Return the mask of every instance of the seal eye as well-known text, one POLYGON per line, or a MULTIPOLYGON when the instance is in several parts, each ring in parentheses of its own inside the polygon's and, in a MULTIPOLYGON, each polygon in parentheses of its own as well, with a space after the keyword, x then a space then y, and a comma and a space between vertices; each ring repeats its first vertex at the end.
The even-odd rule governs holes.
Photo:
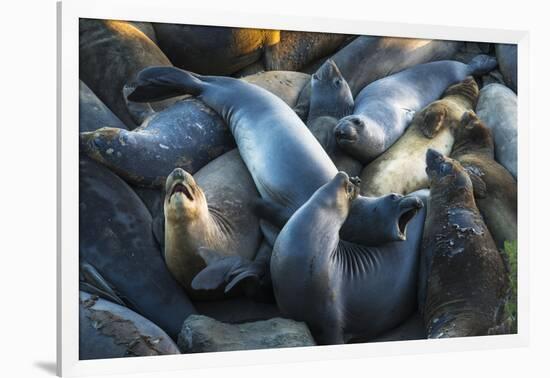
POLYGON ((340 86, 342 84, 342 80, 340 79, 336 79, 335 78, 334 83, 336 86, 340 86))

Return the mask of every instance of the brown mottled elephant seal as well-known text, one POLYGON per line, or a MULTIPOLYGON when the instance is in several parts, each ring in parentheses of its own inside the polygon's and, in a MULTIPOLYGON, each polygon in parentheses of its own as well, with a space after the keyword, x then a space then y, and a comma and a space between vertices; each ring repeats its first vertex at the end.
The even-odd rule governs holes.
POLYGON ((353 36, 343 34, 311 32, 291 31, 280 31, 280 41, 266 48, 264 54, 264 60, 265 68, 269 71, 279 70, 294 71, 299 71, 310 63, 318 59, 333 53, 347 40, 353 36))
POLYGON ((345 172, 352 177, 358 176, 362 168, 362 164, 341 150, 336 141, 333 130, 339 119, 348 115, 353 111, 353 97, 350 89, 335 63, 329 59, 323 65, 316 73, 311 76, 311 97, 307 125, 311 132, 316 138, 333 162, 338 170, 345 172))
POLYGON ((294 106, 302 89, 310 80, 310 75, 301 72, 285 71, 268 71, 266 72, 262 72, 252 75, 246 76, 240 79, 263 88, 274 94, 281 99, 292 108, 294 106))
MULTIPOLYGON (((259 221, 253 211, 253 199, 260 198, 253 181, 237 150, 234 150, 223 155, 210 163, 193 176, 182 169, 177 168, 169 176, 166 182, 166 194, 164 202, 165 230, 165 259, 170 272, 186 289, 189 294, 196 298, 211 298, 222 294, 213 291, 199 292, 193 289, 191 285, 192 280, 206 265, 200 254, 201 249, 213 250, 223 256, 238 256, 249 260, 253 259, 260 245, 261 237, 259 221)), ((209 251, 202 251, 203 255, 209 251)))
POLYGON ((145 356, 167 355, 180 353, 176 344, 163 330, 149 320, 127 308, 81 291, 79 295, 79 359, 82 360, 145 356))
POLYGON ((229 75, 259 60, 262 56, 265 48, 279 42, 281 33, 277 30, 270 30, 213 26, 186 25, 178 24, 154 23, 158 45, 169 58, 175 66, 203 74, 222 75, 229 75))
POLYGON ((419 214, 410 223, 409 236, 405 242, 388 243, 382 247, 368 247, 341 241, 339 232, 349 214, 352 203, 357 197, 359 189, 344 172, 339 172, 331 181, 317 190, 305 204, 296 211, 282 229, 276 241, 271 259, 270 268, 275 297, 282 314, 293 319, 306 322, 317 342, 323 344, 342 344, 354 338, 372 338, 399 325, 416 310, 416 286, 420 245, 425 214, 422 201, 418 198, 427 195, 427 191, 417 196, 407 197, 407 201, 414 201, 419 214))
MULTIPOLYGON (((109 20, 85 19, 81 18, 79 22, 79 71, 80 79, 86 83, 90 88, 120 119, 130 130, 138 126, 129 114, 123 94, 123 86, 132 80, 139 71, 149 66, 171 66, 172 64, 159 48, 141 31, 129 22, 109 20)), ((174 102, 172 99, 158 104, 153 104, 154 110, 160 110, 174 102)))
POLYGON ((384 153, 364 168, 361 173, 361 194, 368 196, 378 196, 390 193, 406 194, 429 186, 428 177, 425 170, 425 157, 428 149, 434 149, 446 156, 450 154, 453 142, 452 128, 457 127, 465 111, 474 109, 477 102, 479 91, 476 81, 471 77, 448 88, 443 95, 442 99, 435 101, 416 114, 403 136, 384 153))
MULTIPOLYGON (((453 41, 432 40, 388 37, 359 36, 331 57, 338 67, 349 86, 354 97, 367 85, 377 80, 416 65, 439 60, 451 59, 462 43, 453 41)), ((311 86, 306 86, 300 95, 295 111, 303 120, 307 119, 311 86)))
POLYGON ((474 198, 474 189, 467 171, 455 160, 445 157, 434 150, 428 150, 426 158, 427 172, 430 179, 431 194, 429 201, 422 245, 422 257, 420 277, 419 300, 427 332, 428 338, 440 338, 485 335, 500 322, 501 313, 507 289, 507 278, 503 261, 476 205, 474 198))
POLYGON ((451 157, 459 162, 466 169, 472 181, 476 198, 476 203, 498 247, 504 249, 504 241, 517 241, 517 183, 508 171, 494 160, 494 145, 491 130, 485 126, 472 110, 465 113, 461 121, 462 125, 454 130, 455 142, 451 157))

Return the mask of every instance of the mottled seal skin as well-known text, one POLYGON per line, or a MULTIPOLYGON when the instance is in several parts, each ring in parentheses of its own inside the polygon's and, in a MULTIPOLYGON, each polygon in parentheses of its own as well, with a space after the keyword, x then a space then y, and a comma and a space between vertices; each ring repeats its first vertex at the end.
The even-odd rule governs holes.
POLYGON ((513 44, 497 44, 495 47, 496 55, 501 73, 503 74, 504 80, 507 86, 517 93, 517 64, 518 60, 517 55, 517 45, 513 44))
POLYGON ((278 97, 291 107, 295 105, 302 88, 310 81, 310 75, 301 72, 285 71, 269 71, 267 72, 261 72, 256 74, 243 77, 242 80, 265 89, 272 93, 278 97))
POLYGON ((372 338, 397 326, 409 317, 416 309, 416 284, 418 271, 419 251, 425 212, 419 196, 407 197, 408 201, 414 202, 419 213, 410 224, 411 231, 406 242, 390 243, 381 248, 367 247, 340 241, 339 231, 349 213, 352 202, 358 194, 359 189, 344 172, 339 172, 334 179, 317 190, 313 195, 289 220, 279 234, 274 247, 270 267, 275 297, 282 314, 293 319, 306 322, 317 342, 321 344, 342 344, 354 338, 372 338))
POLYGON ((428 149, 434 149, 446 156, 450 154, 454 141, 452 129, 460 124, 461 118, 465 111, 474 109, 479 95, 479 91, 476 81, 470 77, 465 80, 448 88, 441 99, 433 102, 416 114, 406 132, 389 149, 363 169, 361 173, 361 194, 368 196, 378 196, 390 193, 406 194, 429 186, 428 177, 425 170, 425 157, 428 149))
MULTIPOLYGON (((331 57, 348 83, 354 97, 367 85, 377 80, 414 66, 433 61, 451 59, 462 44, 462 42, 405 38, 366 36, 359 36, 331 57)), ((311 87, 307 85, 300 95, 295 111, 302 119, 306 120, 309 107, 309 102, 311 87)))
MULTIPOLYGON (((172 67, 152 67, 142 71, 138 77, 136 88, 128 97, 131 101, 142 102, 167 98, 177 95, 186 94, 195 95, 222 116, 233 134, 241 156, 251 174, 262 199, 281 209, 288 218, 297 209, 320 187, 331 180, 337 172, 336 168, 315 138, 292 110, 280 99, 266 90, 237 79, 225 77, 202 76, 172 67)), ((405 238, 397 225, 403 211, 400 201, 391 195, 379 198, 360 197, 355 202, 361 204, 357 211, 361 216, 363 224, 354 228, 350 234, 363 244, 382 243, 405 238)), ((262 223, 262 230, 269 242, 273 244, 277 232, 262 223)))
POLYGON ((178 347, 170 337, 159 327, 147 319, 127 308, 89 294, 80 290, 79 297, 79 359, 83 360, 128 357, 180 354, 178 347))
POLYGON ((80 149, 90 157, 108 167, 129 183, 146 187, 162 187, 168 175, 176 168, 181 168, 192 174, 196 172, 212 160, 235 147, 235 142, 226 124, 214 111, 195 99, 186 99, 176 103, 162 111, 154 114, 145 121, 140 128, 130 131, 108 127, 80 134, 80 149))
POLYGON ((320 58, 331 54, 335 51, 347 40, 352 37, 350 35, 330 33, 307 32, 295 31, 280 31, 280 42, 272 45, 265 49, 264 56, 264 65, 268 71, 280 70, 293 71, 299 71, 310 63, 320 58))
POLYGON ((253 211, 253 202, 259 195, 252 179, 236 149, 209 163, 194 176, 178 168, 171 173, 166 182, 166 194, 164 202, 165 226, 165 260, 170 271, 192 297, 202 299, 211 299, 220 293, 213 291, 199 292, 190 284, 194 278, 206 265, 201 253, 201 248, 211 249, 224 256, 238 256, 252 261, 260 245, 261 239, 259 220, 253 211))
POLYGON ((339 171, 343 171, 347 173, 351 176, 357 176, 360 172, 363 165, 341 150, 336 141, 333 130, 339 119, 348 115, 353 111, 353 97, 350 89, 335 63, 329 59, 323 64, 322 68, 312 75, 311 80, 311 96, 310 107, 308 115, 307 126, 329 156, 339 171))
POLYGON ((265 48, 280 41, 280 32, 276 30, 270 30, 209 26, 187 25, 159 23, 153 23, 160 48, 169 58, 175 66, 203 74, 220 75, 229 75, 257 61, 261 58, 265 48))
MULTIPOLYGON (((90 88, 119 118, 130 129, 137 127, 128 111, 122 90, 124 85, 132 80, 137 73, 143 68, 154 65, 159 66, 171 66, 170 61, 154 43, 142 32, 129 22, 109 20, 87 19, 81 18, 79 22, 79 71, 80 79, 86 83, 90 88)), ((172 103, 173 100, 153 105, 156 110, 160 110, 172 103)))
POLYGON ((470 75, 480 75, 487 72, 496 67, 496 59, 485 55, 479 55, 468 64, 452 61, 445 61, 431 62, 416 66, 379 80, 366 86, 356 97, 353 114, 340 120, 334 130, 338 144, 345 151, 365 165, 369 163, 389 148, 403 133, 413 118, 415 113, 439 98, 449 86, 463 80, 470 75))
POLYGON ((455 141, 451 157, 459 162, 466 169, 472 181, 477 205, 498 248, 504 249, 504 241, 517 241, 517 183, 510 173, 494 160, 494 146, 491 132, 476 115, 473 111, 465 112, 461 121, 461 127, 454 129, 455 141))
POLYGON ((89 88, 85 83, 80 80, 79 85, 79 131, 82 132, 94 131, 103 127, 108 127, 122 129, 128 129, 118 118, 89 88))
POLYGON ((196 311, 183 290, 172 277, 163 260, 158 247, 154 241, 151 226, 152 219, 146 207, 126 183, 106 168, 81 155, 80 160, 79 203, 79 250, 80 262, 92 265, 110 285, 127 306, 161 327, 173 338, 177 335, 185 318, 196 311))
POLYGON ((494 139, 496 160, 510 172, 515 179, 517 178, 517 95, 511 90, 503 85, 494 83, 486 86, 482 88, 476 109, 476 113, 485 125, 491 129, 494 139))
POLYGON ((422 255, 420 276, 419 301, 425 324, 428 338, 438 338, 486 335, 500 320, 502 307, 507 291, 507 279, 502 259, 475 203, 473 186, 467 171, 456 161, 442 155, 434 150, 428 150, 426 158, 427 172, 430 179, 431 196, 429 200, 422 244, 422 255))

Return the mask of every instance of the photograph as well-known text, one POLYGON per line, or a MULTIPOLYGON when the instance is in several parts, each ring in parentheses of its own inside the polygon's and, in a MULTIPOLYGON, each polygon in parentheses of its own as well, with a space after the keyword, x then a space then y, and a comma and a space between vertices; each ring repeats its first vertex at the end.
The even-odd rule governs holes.
POLYGON ((518 44, 305 31, 91 18, 78 18, 78 140, 63 140, 78 145, 78 312, 78 359, 85 360, 301 347, 422 340, 518 334, 518 318, 518 246, 518 96, 518 44))

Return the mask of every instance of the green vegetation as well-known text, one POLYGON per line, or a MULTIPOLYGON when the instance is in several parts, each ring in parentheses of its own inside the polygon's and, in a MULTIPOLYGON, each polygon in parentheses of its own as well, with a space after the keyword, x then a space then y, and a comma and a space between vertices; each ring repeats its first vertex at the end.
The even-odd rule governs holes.
POLYGON ((517 333, 517 240, 510 242, 505 240, 504 247, 504 254, 508 263, 509 271, 508 275, 509 279, 510 291, 509 296, 505 305, 505 320, 511 323, 510 333, 517 333))

